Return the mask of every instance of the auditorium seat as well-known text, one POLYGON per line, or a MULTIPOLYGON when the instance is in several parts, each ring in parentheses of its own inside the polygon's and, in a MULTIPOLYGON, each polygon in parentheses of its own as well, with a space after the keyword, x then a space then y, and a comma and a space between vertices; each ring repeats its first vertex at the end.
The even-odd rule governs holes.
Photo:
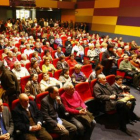
POLYGON ((20 81, 21 91, 23 94, 25 92, 25 88, 26 84, 30 78, 30 76, 24 76, 26 77, 22 77, 20 81))
POLYGON ((93 70, 92 69, 92 65, 90 64, 86 65, 83 65, 81 69, 81 70, 85 75, 87 78, 88 78, 90 74, 91 74, 93 70))
POLYGON ((106 78, 107 82, 111 85, 115 82, 115 75, 110 75, 106 76, 106 78))

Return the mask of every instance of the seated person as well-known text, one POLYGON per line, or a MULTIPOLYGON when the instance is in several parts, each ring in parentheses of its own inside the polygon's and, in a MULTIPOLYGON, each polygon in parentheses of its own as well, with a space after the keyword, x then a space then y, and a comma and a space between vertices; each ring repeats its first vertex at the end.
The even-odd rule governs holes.
POLYGON ((11 112, 10 112, 8 107, 4 106, 3 107, 3 102, 1 98, 0 101, 0 123, 2 119, 3 120, 3 124, 2 122, 0 128, 1 129, 0 136, 0 140, 13 140, 13 136, 14 126, 11 114, 11 112))
POLYGON ((88 82, 90 82, 98 77, 99 74, 104 74, 102 72, 103 70, 103 66, 100 64, 98 64, 95 69, 94 71, 93 69, 93 71, 90 75, 88 79, 88 82))
POLYGON ((52 77, 50 77, 47 73, 43 73, 43 78, 40 82, 40 87, 42 92, 46 91, 48 87, 53 86, 57 86, 58 88, 62 88, 62 83, 56 79, 52 77))
POLYGON ((58 46, 57 48, 57 52, 55 54, 55 58, 59 58, 61 56, 65 56, 63 52, 62 50, 61 52, 61 47, 58 46))
POLYGON ((58 80, 64 85, 64 84, 68 83, 72 83, 71 77, 69 75, 69 69, 63 69, 58 80))
POLYGON ((42 72, 44 73, 48 72, 52 72, 54 75, 54 72, 58 69, 55 68, 53 64, 51 64, 49 58, 47 56, 44 61, 44 64, 42 66, 42 72))
POLYGON ((133 78, 133 84, 135 88, 139 90, 140 88, 140 71, 134 66, 130 63, 129 58, 128 56, 124 56, 124 60, 122 61, 121 62, 119 68, 121 70, 125 71, 126 75, 134 77, 133 78))
POLYGON ((58 70, 63 69, 69 69, 68 63, 65 61, 65 56, 60 56, 59 59, 58 63, 57 61, 57 66, 56 66, 58 70))
POLYGON ((81 67, 83 67, 79 64, 76 64, 74 68, 75 70, 76 71, 72 74, 71 78, 74 85, 79 84, 77 83, 85 82, 87 78, 86 77, 82 71, 81 73, 81 67))
POLYGON ((30 44, 26 44, 26 49, 24 50, 24 54, 26 54, 28 56, 34 52, 35 51, 30 48, 30 44))
POLYGON ((66 50, 65 55, 68 56, 71 54, 72 49, 72 45, 70 39, 71 41, 71 37, 68 37, 65 43, 65 46, 66 50))
POLYGON ((44 61, 46 57, 48 57, 51 63, 53 59, 49 50, 45 50, 44 53, 43 59, 44 61))
POLYGON ((118 58, 120 58, 124 57, 125 54, 123 53, 122 48, 118 48, 117 50, 117 54, 118 58))
POLYGON ((43 119, 45 122, 45 127, 49 132, 59 134, 61 136, 61 140, 73 140, 77 129, 76 130, 76 126, 72 124, 61 118, 60 119, 60 115, 65 113, 65 109, 60 99, 59 95, 59 91, 57 87, 52 87, 52 86, 48 88, 49 95, 45 96, 42 100, 41 103, 41 111, 43 115, 43 119))
POLYGON ((25 67, 26 65, 26 64, 30 62, 27 58, 27 55, 25 54, 21 54, 21 59, 20 63, 24 65, 25 67))
POLYGON ((99 59, 98 54, 97 55, 94 49, 94 46, 89 46, 89 51, 88 49, 87 55, 90 59, 91 61, 94 60, 95 57, 98 57, 99 59))
POLYGON ((71 54, 70 57, 69 61, 68 59, 67 62, 69 66, 70 67, 74 67, 77 63, 77 62, 74 58, 74 54, 71 54))
POLYGON ((31 62, 34 60, 38 61, 39 64, 41 60, 41 58, 42 57, 38 56, 38 52, 35 51, 32 55, 31 62))
POLYGON ((137 68, 140 69, 140 65, 137 59, 137 55, 132 55, 131 57, 132 59, 130 61, 131 64, 137 68))
POLYGON ((29 99, 27 95, 23 93, 19 95, 19 103, 15 108, 13 111, 13 118, 15 126, 15 130, 20 130, 22 132, 21 139, 24 140, 37 140, 38 137, 41 140, 52 140, 52 138, 50 134, 42 127, 43 121, 42 115, 40 111, 38 109, 35 102, 33 101, 29 101, 29 99))
POLYGON ((128 45, 124 47, 124 54, 128 54, 126 55, 130 57, 132 54, 129 50, 129 46, 128 45))
POLYGON ((41 93, 40 84, 39 86, 38 79, 38 75, 36 74, 31 74, 30 80, 26 83, 25 89, 25 93, 29 96, 33 96, 31 97, 35 98, 37 94, 41 93))
POLYGON ((3 53, 2 54, 2 61, 6 56, 7 58, 7 56, 9 49, 5 48, 3 53))
POLYGON ((46 50, 50 50, 49 51, 51 54, 53 52, 53 48, 51 47, 50 46, 49 42, 46 42, 46 44, 44 48, 45 52, 46 50))
POLYGON ((14 69, 13 67, 12 71, 16 76, 18 80, 20 80, 22 76, 23 77, 30 75, 28 71, 25 67, 21 67, 21 63, 18 61, 17 60, 14 64, 14 69))
POLYGON ((57 33, 56 37, 55 42, 58 46, 62 47, 63 45, 62 44, 62 40, 57 33))
POLYGON ((38 52, 40 55, 43 51, 39 42, 36 42, 36 47, 35 45, 34 51, 38 52))
POLYGON ((31 67, 29 69, 29 73, 32 74, 38 74, 42 73, 42 72, 39 67, 38 61, 34 60, 31 62, 31 67))
MULTIPOLYGON (((78 130, 85 129, 85 134, 86 132, 85 136, 83 133, 84 139, 85 140, 90 140, 91 135, 96 123, 96 122, 93 117, 91 113, 88 111, 84 102, 81 98, 77 91, 74 90, 74 86, 70 83, 66 83, 64 86, 64 88, 65 92, 61 95, 62 101, 64 105, 67 112, 68 112, 79 121, 80 125, 79 124, 77 125, 77 123, 73 122, 72 123, 77 126, 77 131, 78 130), (82 116, 84 115, 85 117, 82 116), (81 128, 78 128, 79 127, 81 128)), ((83 132, 84 134, 84 131, 83 132)))
POLYGON ((13 57, 13 52, 12 51, 8 51, 7 56, 8 54, 8 56, 4 58, 4 65, 10 69, 12 69, 14 66, 14 62, 19 60, 14 56, 13 57))
POLYGON ((120 129, 124 132, 130 136, 131 136, 131 132, 127 129, 126 125, 129 121, 130 123, 131 115, 130 117, 131 112, 129 108, 126 104, 125 102, 118 102, 117 99, 117 94, 109 84, 110 83, 107 83, 105 75, 99 74, 97 78, 97 82, 94 87, 94 91, 95 97, 101 104, 102 107, 104 107, 104 111, 108 112, 109 111, 116 110, 119 116, 119 119, 120 129))
POLYGON ((18 55, 21 55, 21 52, 17 50, 19 49, 16 47, 15 46, 13 50, 13 54, 16 58, 18 55))

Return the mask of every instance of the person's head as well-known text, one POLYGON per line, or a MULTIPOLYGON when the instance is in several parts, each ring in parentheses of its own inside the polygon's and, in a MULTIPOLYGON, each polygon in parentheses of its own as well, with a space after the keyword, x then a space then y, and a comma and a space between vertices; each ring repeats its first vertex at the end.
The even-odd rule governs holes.
POLYGON ((25 54, 21 54, 21 59, 23 60, 27 60, 27 55, 25 54))
POLYGON ((48 66, 50 63, 50 61, 48 57, 45 57, 44 64, 48 66))
POLYGON ((122 49, 120 48, 119 48, 116 50, 120 53, 122 53, 122 49))
POLYGON ((4 41, 2 39, 0 43, 3 47, 4 44, 4 41))
POLYGON ((7 54, 9 50, 8 48, 5 48, 4 51, 5 54, 7 54))
POLYGON ((133 61, 136 61, 137 57, 137 55, 132 55, 131 57, 133 61))
POLYGON ((38 67, 38 62, 36 60, 32 60, 31 65, 32 68, 34 68, 38 67))
POLYGON ((4 111, 3 110, 3 102, 1 98, 0 100, 0 112, 4 111))
POLYGON ((57 52, 61 53, 59 52, 61 52, 61 47, 57 47, 57 52))
POLYGON ((12 51, 8 51, 7 56, 8 54, 8 57, 12 58, 13 56, 13 52, 12 51))
POLYGON ((66 94, 70 96, 72 96, 75 90, 73 85, 71 83, 67 83, 65 84, 64 85, 64 89, 66 94))
POLYGON ((59 58, 60 61, 63 62, 65 61, 65 56, 63 55, 62 54, 59 58))
POLYGON ((114 46, 113 44, 109 44, 107 47, 108 51, 113 52, 114 46))
POLYGON ((98 43, 96 43, 95 47, 98 48, 100 48, 100 44, 98 43))
POLYGON ((107 81, 105 75, 101 74, 99 74, 97 78, 98 82, 101 84, 105 85, 107 81))
POLYGON ((45 50, 44 53, 44 55, 49 56, 50 55, 50 51, 49 50, 45 50))
POLYGON ((125 55, 127 56, 124 56, 124 61, 127 62, 129 61, 129 56, 125 55))
POLYGON ((69 69, 63 69, 60 75, 61 75, 65 76, 63 75, 69 75, 69 69))
POLYGON ((45 73, 43 73, 43 79, 44 81, 48 81, 50 77, 49 74, 45 73))
POLYGON ((13 52, 16 52, 14 53, 18 52, 18 48, 16 47, 14 47, 13 52))
POLYGON ((38 74, 31 74, 30 78, 31 80, 32 81, 37 82, 38 80, 38 74))
POLYGON ((76 74, 80 73, 82 65, 78 64, 76 64, 74 68, 75 69, 75 73, 78 73, 76 74))
POLYGON ((94 46, 92 45, 90 46, 89 47, 90 50, 94 50, 94 46))
POLYGON ((27 50, 30 50, 30 44, 27 44, 26 47, 27 50))
POLYGON ((57 96, 59 96, 59 92, 58 88, 54 86, 49 86, 51 87, 48 87, 47 91, 48 91, 50 96, 52 99, 56 99, 57 96))
POLYGON ((99 74, 102 73, 103 69, 103 66, 100 64, 98 64, 95 68, 96 74, 98 71, 99 74))
POLYGON ((70 54, 70 60, 74 60, 74 54, 70 54))
POLYGON ((14 67, 16 71, 20 71, 21 69, 21 63, 19 61, 15 61, 14 66, 14 67))
POLYGON ((129 46, 128 45, 124 47, 125 51, 129 51, 129 46))
POLYGON ((40 43, 38 41, 36 44, 36 48, 40 48, 40 43))
POLYGON ((27 108, 29 103, 29 97, 26 95, 28 94, 22 93, 19 95, 19 101, 22 107, 27 108))
POLYGON ((38 52, 35 51, 32 55, 32 57, 34 57, 38 58, 38 52))
POLYGON ((46 42, 46 46, 49 47, 50 47, 50 46, 49 42, 46 42))
POLYGON ((118 75, 116 76, 115 77, 115 82, 119 85, 121 85, 123 81, 123 77, 118 75))

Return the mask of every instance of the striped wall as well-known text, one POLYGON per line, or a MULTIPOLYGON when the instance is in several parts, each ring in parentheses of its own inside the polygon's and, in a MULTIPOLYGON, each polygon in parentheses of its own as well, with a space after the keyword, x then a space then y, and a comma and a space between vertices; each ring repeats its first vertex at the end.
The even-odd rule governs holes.
POLYGON ((76 22, 85 22, 91 24, 91 28, 89 28, 93 31, 104 32, 114 34, 118 34, 131 36, 140 37, 140 0, 77 0, 77 6, 75 14, 75 18, 76 22))

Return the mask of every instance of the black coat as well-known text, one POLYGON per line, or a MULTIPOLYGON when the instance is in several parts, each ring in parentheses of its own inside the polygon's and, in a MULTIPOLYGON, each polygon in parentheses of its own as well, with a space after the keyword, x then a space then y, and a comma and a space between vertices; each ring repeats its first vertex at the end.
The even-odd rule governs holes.
POLYGON ((43 115, 43 120, 44 120, 46 124, 46 128, 50 130, 50 129, 54 129, 57 125, 57 115, 60 117, 59 115, 65 113, 65 109, 62 103, 61 105, 60 105, 56 103, 56 109, 54 108, 54 104, 55 100, 53 100, 48 94, 41 102, 41 111, 43 115))
POLYGON ((110 95, 115 94, 116 96, 116 93, 113 89, 108 83, 105 85, 103 85, 98 82, 97 82, 94 87, 94 91, 93 91, 95 95, 95 98, 105 105, 105 111, 110 111, 116 109, 116 100, 112 100, 110 99, 110 95))
MULTIPOLYGON (((30 122, 27 114, 25 109, 24 109, 19 103, 13 111, 12 114, 13 114, 13 118, 15 126, 16 131, 17 130, 20 130, 22 132, 27 133, 29 132, 30 122)), ((30 104, 29 109, 32 117, 35 123, 37 124, 37 122, 41 122, 42 123, 43 121, 41 112, 39 111, 37 107, 35 102, 34 101, 30 101, 29 104, 30 104)))

